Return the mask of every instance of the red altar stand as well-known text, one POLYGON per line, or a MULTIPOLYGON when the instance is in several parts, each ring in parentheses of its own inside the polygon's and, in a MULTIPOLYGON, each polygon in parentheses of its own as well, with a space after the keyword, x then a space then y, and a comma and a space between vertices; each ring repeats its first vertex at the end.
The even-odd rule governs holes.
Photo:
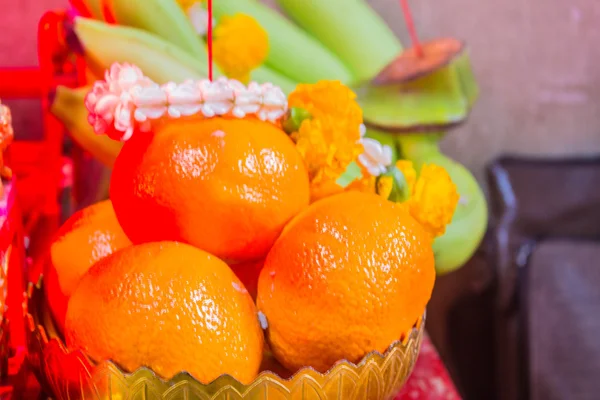
MULTIPOLYGON (((41 390, 26 361, 24 346, 24 334, 21 307, 25 282, 35 282, 41 272, 40 265, 52 236, 60 222, 60 206, 59 199, 61 191, 73 183, 72 174, 77 172, 80 166, 73 163, 71 157, 62 155, 64 128, 52 115, 49 110, 51 92, 59 85, 74 87, 85 85, 85 64, 82 58, 70 51, 67 45, 64 26, 67 19, 67 12, 48 12, 42 18, 39 25, 38 48, 40 68, 27 68, 7 70, 0 70, 0 98, 41 98, 43 106, 44 135, 42 141, 34 142, 15 141, 9 149, 8 163, 13 169, 16 177, 6 191, 6 205, 4 215, 0 201, 0 256, 2 250, 9 249, 10 259, 8 270, 9 291, 8 296, 9 318, 18 322, 11 326, 11 342, 12 354, 8 366, 8 375, 0 384, 0 399, 31 399, 42 398, 41 390), (31 262, 26 262, 23 241, 24 235, 29 243, 27 254, 31 262)), ((423 400, 451 400, 460 399, 439 356, 426 334, 422 350, 413 373, 398 400, 418 399, 423 400)), ((0 339, 0 352, 3 347, 0 339)))
POLYGON ((24 346, 24 328, 22 312, 23 292, 25 285, 25 255, 22 225, 22 219, 18 203, 16 199, 15 181, 14 180, 4 183, 4 192, 0 202, 0 286, 2 290, 2 296, 5 307, 3 314, 4 321, 0 327, 0 367, 0 375, 5 375, 7 367, 6 363, 8 355, 14 354, 18 347, 24 346), (10 349, 8 340, 10 337, 10 349))
MULTIPOLYGON (((36 98, 42 101, 42 114, 44 133, 41 141, 23 141, 17 140, 9 147, 7 159, 17 179, 18 190, 16 195, 23 215, 25 234, 37 236, 37 241, 31 241, 28 254, 34 258, 40 257, 46 246, 47 240, 58 227, 60 214, 60 205, 58 201, 61 185, 63 164, 62 149, 65 130, 61 124, 49 111, 50 96, 55 87, 59 85, 76 86, 77 78, 76 60, 70 53, 63 38, 65 13, 50 12, 44 15, 39 23, 38 42, 39 68, 21 68, 0 70, 0 98, 8 99, 21 98, 36 98)), ((40 271, 33 271, 29 279, 35 279, 35 274, 40 271)))
MULTIPOLYGON (((75 69, 66 57, 65 46, 57 41, 60 36, 54 30, 63 25, 61 15, 50 13, 43 17, 39 26, 39 42, 40 68, 0 69, 0 99, 11 99, 36 98, 42 100, 43 110, 44 134, 41 141, 14 141, 5 152, 5 163, 13 170, 13 179, 5 184, 3 196, 0 200, 0 253, 2 264, 0 271, 0 286, 6 290, 6 297, 3 301, 7 308, 0 330, 0 374, 2 381, 0 388, 0 398, 4 399, 11 392, 24 358, 25 336, 23 313, 25 283, 37 278, 40 272, 27 267, 32 263, 26 255, 26 244, 32 242, 28 249, 29 256, 41 257, 49 239, 58 226, 60 213, 58 198, 62 176, 62 156, 63 126, 48 112, 48 98, 51 90, 59 84, 67 84, 75 69), (4 353, 12 356, 8 363, 4 353)), ((12 396, 25 399, 32 397, 12 396)))

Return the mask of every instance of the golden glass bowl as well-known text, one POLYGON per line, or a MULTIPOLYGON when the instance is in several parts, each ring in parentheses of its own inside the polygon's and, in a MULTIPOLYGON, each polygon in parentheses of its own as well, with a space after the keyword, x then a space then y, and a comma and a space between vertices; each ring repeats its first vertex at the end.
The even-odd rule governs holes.
POLYGON ((26 312, 29 359, 44 390, 56 400, 91 399, 124 399, 230 400, 246 399, 255 400, 391 400, 398 394, 413 368, 418 355, 423 334, 424 321, 420 321, 403 341, 392 344, 384 354, 372 352, 357 364, 341 361, 324 375, 310 368, 305 368, 288 378, 278 375, 275 371, 284 370, 272 360, 267 358, 264 371, 248 386, 225 374, 209 384, 202 384, 187 373, 180 373, 167 381, 156 376, 154 372, 146 368, 141 368, 132 373, 124 372, 112 362, 93 363, 80 351, 68 351, 56 331, 46 304, 41 281, 36 285, 30 284, 26 312))

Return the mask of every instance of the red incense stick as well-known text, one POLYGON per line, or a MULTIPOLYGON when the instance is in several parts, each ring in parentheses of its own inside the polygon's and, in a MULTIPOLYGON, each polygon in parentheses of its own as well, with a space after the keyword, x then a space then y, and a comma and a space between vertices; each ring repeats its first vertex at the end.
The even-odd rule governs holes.
POLYGON ((208 18, 207 38, 208 50, 208 77, 210 81, 213 81, 213 13, 212 0, 207 0, 208 18))
POLYGON ((418 57, 422 57, 424 56, 422 47, 417 34, 414 24, 414 22, 410 8, 408 4, 408 0, 400 0, 406 24, 413 46, 418 57))

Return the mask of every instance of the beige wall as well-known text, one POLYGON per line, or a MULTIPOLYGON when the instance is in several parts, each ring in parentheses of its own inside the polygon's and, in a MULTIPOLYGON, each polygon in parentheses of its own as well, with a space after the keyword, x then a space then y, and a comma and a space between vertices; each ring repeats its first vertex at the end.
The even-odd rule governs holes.
MULTIPOLYGON (((600 2, 592 0, 522 0, 516 1, 472 0, 412 0, 419 31, 424 39, 447 35, 466 39, 470 45, 476 72, 481 84, 482 95, 468 124, 451 134, 443 143, 447 152, 476 171, 480 178, 483 165, 499 153, 512 152, 559 155, 563 154, 600 153, 600 23, 600 2)), ((0 37, 0 66, 35 64, 35 36, 36 22, 43 10, 66 4, 66 0, 0 0, 0 23, 3 33, 0 37)), ((404 25, 397 0, 371 0, 372 5, 385 16, 387 21, 401 37, 405 38, 404 25)), ((31 120, 37 110, 36 105, 32 103, 19 106, 17 118, 20 129, 36 129, 36 123, 31 120)))
MULTIPOLYGON (((468 124, 450 135, 443 144, 447 151, 482 176, 482 168, 490 159, 503 152, 558 155, 600 153, 600 37, 600 2, 589 0, 521 0, 517 1, 445 0, 413 0, 414 14, 423 38, 451 35, 467 40, 471 48, 473 62, 482 90, 481 97, 468 124)), ((405 37, 397 0, 372 0, 373 4, 386 18, 400 36, 405 37)))

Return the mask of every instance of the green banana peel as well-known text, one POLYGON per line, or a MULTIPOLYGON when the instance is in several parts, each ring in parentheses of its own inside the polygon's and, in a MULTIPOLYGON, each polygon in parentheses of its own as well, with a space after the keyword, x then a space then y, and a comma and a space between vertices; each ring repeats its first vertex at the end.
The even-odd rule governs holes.
POLYGON ((380 129, 399 132, 406 131, 416 131, 436 129, 457 125, 466 119, 476 96, 476 84, 462 71, 466 68, 460 63, 455 62, 431 74, 412 81, 395 84, 377 86, 372 84, 364 85, 355 89, 358 101, 362 108, 366 125, 380 129))
POLYGON ((73 140, 105 166, 112 167, 124 143, 113 140, 105 135, 97 135, 87 120, 88 112, 84 104, 85 95, 90 91, 90 87, 84 87, 76 89, 72 89, 62 86, 58 86, 51 104, 50 109, 51 113, 60 120, 73 140))
POLYGON ((443 135, 442 133, 428 133, 424 134, 404 134, 395 136, 400 152, 400 158, 412 161, 418 172, 424 163, 439 165, 446 169, 461 196, 451 223, 447 227, 445 234, 435 240, 433 246, 435 257, 437 274, 443 274, 451 272, 459 268, 470 259, 479 246, 486 232, 488 220, 488 211, 484 193, 470 171, 460 164, 441 153, 439 143, 443 135))

